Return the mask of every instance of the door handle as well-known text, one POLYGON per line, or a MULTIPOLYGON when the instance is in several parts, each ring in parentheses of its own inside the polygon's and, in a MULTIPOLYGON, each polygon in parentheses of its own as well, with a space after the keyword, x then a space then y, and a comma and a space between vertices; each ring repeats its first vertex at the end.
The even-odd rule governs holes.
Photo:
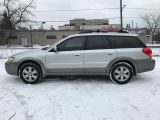
POLYGON ((79 54, 75 54, 77 55, 73 55, 76 56, 81 56, 79 54))
POLYGON ((113 53, 108 53, 108 55, 113 55, 113 53))

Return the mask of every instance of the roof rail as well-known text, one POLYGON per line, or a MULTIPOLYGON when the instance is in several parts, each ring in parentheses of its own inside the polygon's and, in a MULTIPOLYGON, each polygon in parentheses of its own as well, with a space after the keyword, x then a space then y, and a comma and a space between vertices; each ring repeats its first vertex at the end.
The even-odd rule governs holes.
POLYGON ((78 34, 88 33, 99 32, 101 31, 99 30, 95 31, 91 30, 86 30, 88 31, 83 31, 78 34))
MULTIPOLYGON (((93 31, 95 30, 86 30, 88 31, 83 31, 78 34, 91 33, 95 33, 93 32, 102 33, 106 33, 110 31, 105 31, 97 30, 93 31)), ((117 31, 113 31, 115 32, 122 33, 129 33, 126 31, 121 30, 117 31)))
POLYGON ((121 30, 119 30, 118 33, 129 33, 129 32, 121 30))

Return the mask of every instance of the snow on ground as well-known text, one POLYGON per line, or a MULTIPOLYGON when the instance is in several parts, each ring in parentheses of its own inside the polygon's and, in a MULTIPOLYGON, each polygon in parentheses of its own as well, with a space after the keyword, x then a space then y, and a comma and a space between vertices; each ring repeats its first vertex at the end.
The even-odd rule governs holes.
POLYGON ((156 46, 160 47, 160 44, 154 43, 155 44, 150 43, 145 45, 152 47, 158 47, 156 46))
POLYGON ((160 48, 152 48, 153 54, 153 56, 160 56, 160 48))
POLYGON ((160 120, 160 82, 159 78, 160 68, 160 57, 155 57, 156 61, 156 66, 155 70, 147 73, 139 74, 129 83, 125 85, 117 85, 112 83, 109 78, 103 77, 60 77, 48 78, 38 84, 34 85, 29 85, 25 84, 17 77, 8 75, 5 71, 4 64, 6 61, 6 59, 0 59, 0 116, 0 120, 160 120))

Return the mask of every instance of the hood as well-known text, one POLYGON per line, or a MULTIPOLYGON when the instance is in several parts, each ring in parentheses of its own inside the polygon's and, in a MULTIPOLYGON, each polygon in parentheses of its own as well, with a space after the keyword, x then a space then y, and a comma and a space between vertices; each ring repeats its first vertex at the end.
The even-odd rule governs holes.
POLYGON ((26 55, 31 55, 31 56, 36 53, 42 52, 42 50, 38 49, 39 50, 35 49, 37 50, 30 50, 22 52, 17 53, 11 56, 13 56, 26 55))
POLYGON ((37 58, 42 56, 46 56, 44 55, 48 52, 40 49, 36 50, 38 49, 34 50, 31 50, 23 52, 17 53, 13 55, 11 56, 13 56, 18 60, 24 58, 37 58))

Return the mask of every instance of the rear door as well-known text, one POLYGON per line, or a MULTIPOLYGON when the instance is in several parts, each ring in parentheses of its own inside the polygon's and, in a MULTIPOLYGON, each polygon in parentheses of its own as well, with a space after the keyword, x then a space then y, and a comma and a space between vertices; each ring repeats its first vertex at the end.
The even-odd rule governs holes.
POLYGON ((99 36, 88 36, 86 43, 86 46, 84 54, 84 72, 87 73, 102 73, 106 72, 106 68, 111 61, 117 57, 117 55, 116 50, 111 48, 110 42, 107 36, 103 36, 97 35, 99 36))

